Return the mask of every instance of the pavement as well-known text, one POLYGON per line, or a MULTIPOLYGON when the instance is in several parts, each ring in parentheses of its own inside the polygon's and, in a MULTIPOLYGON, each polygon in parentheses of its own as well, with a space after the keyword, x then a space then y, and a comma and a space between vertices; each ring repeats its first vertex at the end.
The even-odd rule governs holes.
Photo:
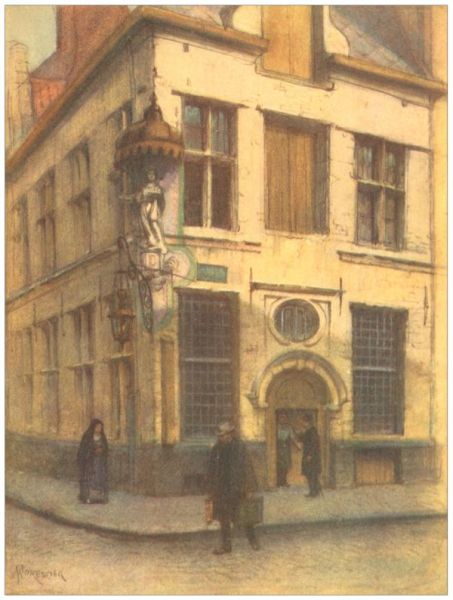
MULTIPOLYGON (((204 519, 204 496, 155 497, 137 495, 120 491, 110 491, 108 504, 83 504, 78 502, 78 482, 59 480, 20 471, 6 471, 6 499, 18 506, 60 523, 103 533, 137 537, 165 537, 200 533, 218 529, 217 523, 207 525, 204 519)), ((306 487, 292 487, 263 492, 264 502, 264 527, 291 526, 315 523, 337 523, 445 516, 447 512, 446 487, 436 483, 425 482, 420 483, 368 486, 323 490, 322 495, 316 498, 305 498, 306 487)))

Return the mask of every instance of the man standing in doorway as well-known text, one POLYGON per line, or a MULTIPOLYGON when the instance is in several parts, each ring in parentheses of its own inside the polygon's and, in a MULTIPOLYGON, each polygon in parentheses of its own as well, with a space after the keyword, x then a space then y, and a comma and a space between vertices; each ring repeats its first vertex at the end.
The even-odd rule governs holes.
POLYGON ((302 424, 303 432, 298 436, 303 445, 303 453, 301 469, 302 474, 307 478, 309 489, 308 497, 315 497, 319 495, 321 491, 319 480, 321 469, 320 442, 318 433, 313 423, 313 419, 312 415, 307 413, 302 418, 302 424))
MULTIPOLYGON (((213 501, 213 518, 219 521, 221 530, 221 547, 214 549, 214 554, 220 555, 232 552, 231 537, 231 523, 238 523, 240 505, 242 501, 253 496, 257 489, 257 483, 252 464, 245 445, 235 434, 235 426, 229 422, 220 424, 217 430, 218 441, 211 450, 208 469, 207 482, 209 498, 213 501)), ((259 549, 254 527, 250 525, 245 527, 245 532, 251 547, 255 550, 259 549)))

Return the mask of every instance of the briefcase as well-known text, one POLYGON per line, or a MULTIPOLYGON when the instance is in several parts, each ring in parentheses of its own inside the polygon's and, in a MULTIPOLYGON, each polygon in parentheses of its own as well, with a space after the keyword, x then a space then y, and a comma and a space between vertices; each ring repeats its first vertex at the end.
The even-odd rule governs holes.
POLYGON ((205 507, 204 505, 205 511, 205 520, 207 524, 208 524, 212 523, 213 519, 213 502, 211 499, 207 498, 205 500, 205 507))
POLYGON ((262 496, 254 496, 254 497, 243 500, 240 505, 239 510, 239 515, 238 524, 243 527, 255 525, 263 522, 263 506, 264 504, 262 496))

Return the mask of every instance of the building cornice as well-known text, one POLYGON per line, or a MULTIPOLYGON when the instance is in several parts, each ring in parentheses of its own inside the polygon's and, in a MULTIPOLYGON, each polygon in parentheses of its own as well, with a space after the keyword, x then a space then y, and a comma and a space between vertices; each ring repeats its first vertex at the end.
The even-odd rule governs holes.
POLYGON ((402 71, 378 65, 365 60, 339 54, 331 54, 328 58, 328 65, 333 70, 340 70, 347 71, 368 78, 386 82, 390 84, 396 84, 401 85, 427 93, 428 95, 437 96, 445 95, 447 92, 447 84, 441 81, 429 79, 402 71))
POLYGON ((74 80, 70 83, 61 95, 53 102, 36 123, 23 142, 6 161, 6 174, 11 175, 16 169, 20 167, 24 160, 58 123, 73 102, 78 99, 89 83, 94 79, 99 69, 112 54, 127 44, 133 34, 141 27, 148 25, 153 25, 158 29, 171 30, 185 35, 205 38, 213 42, 235 48, 242 51, 258 55, 267 50, 268 42, 264 38, 223 27, 186 16, 161 8, 148 6, 136 8, 122 26, 121 25, 96 54, 94 59, 89 61, 74 80))

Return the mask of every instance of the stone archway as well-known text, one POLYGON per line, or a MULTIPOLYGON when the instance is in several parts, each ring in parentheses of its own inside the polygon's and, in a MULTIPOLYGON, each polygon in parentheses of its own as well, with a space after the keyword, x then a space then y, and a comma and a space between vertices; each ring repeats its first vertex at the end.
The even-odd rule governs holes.
MULTIPOLYGON (((283 371, 274 377, 267 390, 266 433, 268 483, 272 487, 276 486, 277 434, 277 416, 281 410, 288 415, 290 422, 295 430, 300 432, 300 418, 305 413, 312 413, 321 439, 321 453, 322 471, 321 478, 323 486, 330 485, 330 457, 329 453, 330 441, 330 413, 328 409, 330 399, 328 387, 323 379, 316 373, 308 369, 289 369, 283 371)), ((305 480, 300 474, 300 454, 294 446, 290 483, 300 484, 305 480)))

